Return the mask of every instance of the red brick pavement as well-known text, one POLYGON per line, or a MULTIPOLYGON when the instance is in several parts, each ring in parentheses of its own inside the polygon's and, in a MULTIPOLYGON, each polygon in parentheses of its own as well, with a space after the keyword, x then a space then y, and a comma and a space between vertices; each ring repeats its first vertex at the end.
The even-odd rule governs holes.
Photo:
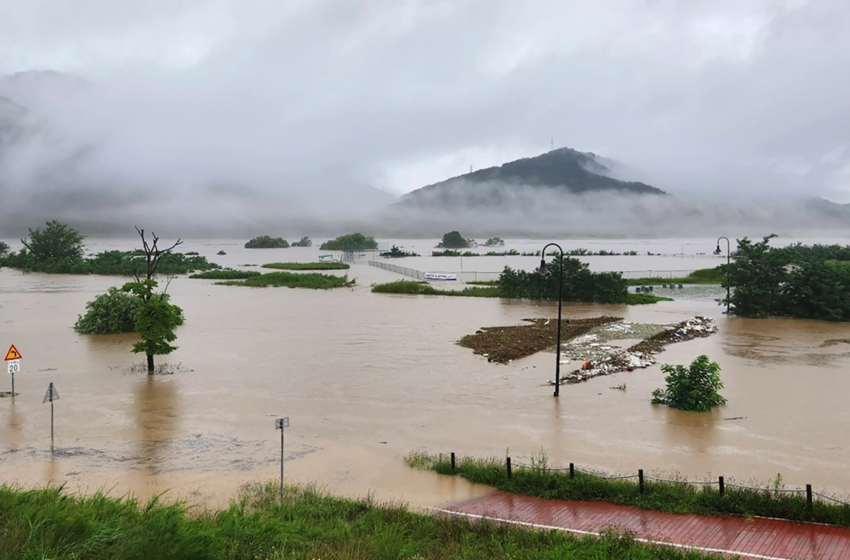
POLYGON ((451 514, 490 518, 540 528, 551 528, 580 533, 596 533, 609 528, 632 532, 638 539, 748 558, 788 560, 850 560, 850 529, 846 528, 762 518, 747 519, 734 516, 710 516, 671 514, 599 502, 582 502, 544 499, 499 492, 451 505, 439 511, 451 514))

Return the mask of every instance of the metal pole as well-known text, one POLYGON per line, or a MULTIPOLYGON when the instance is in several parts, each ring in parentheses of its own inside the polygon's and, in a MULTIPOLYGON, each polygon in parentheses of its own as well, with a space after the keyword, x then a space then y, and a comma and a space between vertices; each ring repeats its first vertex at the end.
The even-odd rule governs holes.
POLYGON ((280 497, 283 498, 283 432, 285 431, 282 426, 280 429, 280 497))
POLYGON ((52 395, 52 390, 51 392, 51 398, 50 402, 51 408, 51 441, 55 440, 54 439, 54 407, 52 395))
POLYGON ((727 245, 727 263, 726 278, 727 286, 726 309, 726 314, 728 318, 730 310, 730 293, 729 272, 729 267, 731 263, 731 247, 730 240, 724 236, 720 236, 717 241, 717 249, 715 254, 720 254, 720 246, 719 244, 721 239, 726 241, 727 245))
POLYGON ((14 372, 12 372, 11 375, 11 397, 14 398, 15 394, 15 379, 14 372))
POLYGON ((559 272, 558 279, 559 283, 558 292, 558 313, 557 336, 556 363, 556 373, 554 397, 559 397, 560 379, 560 364, 561 342, 562 305, 563 297, 563 263, 564 253, 562 248, 556 243, 550 243, 545 246, 541 252, 541 270, 545 263, 546 249, 551 246, 556 247, 560 253, 559 272))
POLYGON ((562 313, 563 285, 563 252, 561 249, 561 260, 559 264, 559 291, 558 314, 557 337, 556 364, 556 384, 554 394, 555 397, 559 397, 560 379, 560 364, 561 342, 562 313))

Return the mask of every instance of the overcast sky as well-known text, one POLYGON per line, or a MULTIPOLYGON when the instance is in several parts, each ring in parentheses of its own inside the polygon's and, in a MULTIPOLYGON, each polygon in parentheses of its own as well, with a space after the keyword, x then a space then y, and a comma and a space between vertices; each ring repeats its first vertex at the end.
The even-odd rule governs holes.
POLYGON ((628 165, 632 176, 674 193, 720 193, 745 197, 767 194, 816 195, 850 203, 850 2, 844 0, 195 0, 0 0, 0 74, 47 68, 90 79, 96 92, 54 118, 83 136, 100 139, 106 147, 98 163, 107 171, 148 179, 244 181, 263 190, 275 184, 280 174, 333 177, 340 182, 355 180, 401 193, 448 177, 548 150, 551 143, 606 155, 628 165))

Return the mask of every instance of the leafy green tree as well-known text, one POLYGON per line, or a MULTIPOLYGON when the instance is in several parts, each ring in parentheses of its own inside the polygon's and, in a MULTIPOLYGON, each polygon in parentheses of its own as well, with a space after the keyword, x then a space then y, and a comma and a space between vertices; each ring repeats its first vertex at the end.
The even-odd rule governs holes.
POLYGON ((135 331, 134 317, 141 303, 140 297, 112 287, 105 294, 101 294, 86 304, 86 312, 84 316, 78 316, 74 329, 81 334, 115 334, 131 332, 135 331))
POLYGON ((167 294, 154 292, 158 284, 156 280, 148 279, 137 282, 129 282, 122 287, 123 291, 131 293, 141 301, 134 315, 134 329, 139 335, 141 340, 133 345, 133 352, 146 354, 148 374, 153 374, 155 369, 154 356, 169 354, 178 348, 170 344, 176 339, 175 328, 184 323, 182 308, 169 303, 167 294))
POLYGON ((787 314, 796 317, 836 321, 850 321, 850 261, 829 260, 825 261, 810 259, 793 266, 787 277, 785 292, 787 314))
POLYGON ((444 234, 441 241, 437 246, 439 248, 455 249, 472 247, 476 245, 474 240, 465 238, 457 231, 451 231, 444 234))
POLYGON ((320 246, 320 250, 330 250, 352 252, 378 249, 377 248, 378 245, 373 236, 366 236, 360 233, 353 233, 340 236, 332 240, 327 241, 320 246))
POLYGON ((291 245, 284 239, 279 237, 276 238, 266 235, 253 238, 245 243, 244 247, 253 249, 262 248, 287 248, 291 245))
POLYGON ((507 298, 540 299, 557 301, 559 296, 559 269, 563 266, 563 301, 598 303, 625 303, 628 296, 627 282, 619 273, 613 272, 595 273, 589 270, 589 265, 574 258, 557 255, 546 265, 551 273, 546 278, 536 272, 521 270, 516 270, 506 266, 499 278, 498 283, 501 296, 507 298))
POLYGON ((17 262, 32 270, 51 272, 56 269, 70 269, 82 263, 84 248, 84 236, 72 228, 55 220, 47 221, 43 228, 29 229, 29 239, 20 239, 24 247, 19 253, 17 262))
POLYGON ((8 252, 9 250, 9 245, 4 242, 0 239, 0 258, 4 257, 8 252))
POLYGON ((485 247, 493 247, 504 246, 504 240, 498 237, 492 237, 487 239, 487 240, 484 244, 485 247))
POLYGON ((302 237, 300 240, 291 244, 294 247, 311 247, 312 245, 312 240, 308 237, 302 237))
POLYGON ((652 404, 664 404, 684 411, 707 412, 714 406, 726 403, 726 399, 716 391, 723 388, 719 373, 721 367, 715 362, 710 362, 706 355, 701 355, 692 362, 688 368, 680 365, 663 364, 660 369, 665 373, 666 389, 657 389, 652 392, 652 404))
POLYGON ((765 317, 773 315, 785 315, 787 310, 784 287, 787 277, 787 268, 791 262, 791 251, 769 247, 769 240, 777 236, 772 234, 755 243, 745 238, 738 241, 738 247, 734 254, 734 260, 728 268, 728 275, 722 285, 731 287, 730 305, 732 314, 749 317, 765 317))

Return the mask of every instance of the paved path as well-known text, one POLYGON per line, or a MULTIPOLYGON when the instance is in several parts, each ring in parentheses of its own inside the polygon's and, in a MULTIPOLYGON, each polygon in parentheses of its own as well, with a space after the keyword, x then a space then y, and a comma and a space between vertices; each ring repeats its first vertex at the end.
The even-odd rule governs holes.
POLYGON ((448 506, 439 511, 476 518, 482 517, 539 528, 559 529, 577 533, 594 534, 608 528, 631 532, 640 540, 750 558, 785 560, 839 560, 850 559, 850 528, 759 518, 749 520, 734 516, 707 516, 672 514, 596 502, 584 502, 544 499, 498 492, 448 506))

